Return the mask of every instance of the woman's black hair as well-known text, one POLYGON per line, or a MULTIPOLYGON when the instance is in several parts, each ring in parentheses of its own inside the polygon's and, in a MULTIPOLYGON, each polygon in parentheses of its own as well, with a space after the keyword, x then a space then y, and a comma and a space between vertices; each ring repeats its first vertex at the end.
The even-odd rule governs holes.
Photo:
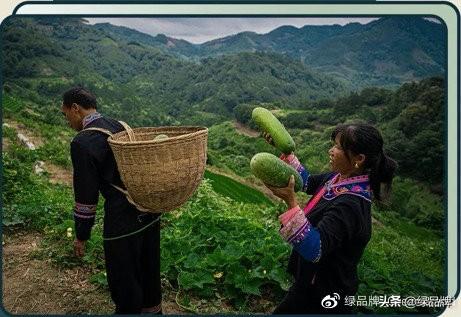
POLYGON ((397 166, 397 162, 385 154, 383 148, 383 139, 380 132, 374 126, 363 123, 348 124, 338 125, 332 133, 331 138, 334 142, 338 134, 340 139, 340 144, 345 153, 346 157, 350 160, 350 154, 356 155, 361 154, 365 155, 364 170, 369 175, 370 186, 373 193, 373 197, 378 201, 383 201, 383 194, 381 191, 381 184, 384 184, 384 196, 387 197, 390 192, 393 178, 397 166))
POLYGON ((74 103, 79 105, 85 109, 97 109, 97 104, 96 97, 89 91, 81 86, 77 86, 70 89, 63 93, 63 106, 70 107, 74 103))

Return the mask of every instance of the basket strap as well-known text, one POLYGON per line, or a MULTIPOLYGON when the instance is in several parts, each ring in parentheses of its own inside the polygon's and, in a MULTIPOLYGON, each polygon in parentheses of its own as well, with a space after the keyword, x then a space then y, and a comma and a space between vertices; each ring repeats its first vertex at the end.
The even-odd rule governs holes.
POLYGON ((109 131, 110 130, 95 127, 92 127, 84 129, 80 131, 79 132, 79 133, 82 132, 90 130, 94 131, 98 131, 110 136, 114 135, 109 131))
MULTIPOLYGON (((126 123, 122 121, 118 121, 123 127, 126 131, 128 135, 130 141, 135 141, 135 135, 131 127, 126 123)), ((91 130, 95 131, 99 131, 108 135, 111 136, 114 134, 109 131, 109 130, 95 127, 91 127, 82 130, 78 133, 85 131, 91 130)))
POLYGON ((104 238, 102 239, 108 241, 112 240, 115 240, 123 238, 134 235, 144 230, 148 227, 161 220, 162 216, 163 215, 160 215, 154 220, 145 226, 140 229, 130 233, 119 236, 108 238, 104 238))
POLYGON ((133 141, 137 140, 135 139, 135 135, 133 131, 129 125, 123 121, 118 121, 124 128, 126 131, 128 135, 130 142, 133 141))
POLYGON ((149 209, 147 209, 141 206, 135 202, 134 201, 129 194, 127 190, 122 189, 122 188, 117 186, 113 184, 111 184, 112 186, 124 194, 129 202, 134 205, 137 209, 143 212, 153 212, 149 209))

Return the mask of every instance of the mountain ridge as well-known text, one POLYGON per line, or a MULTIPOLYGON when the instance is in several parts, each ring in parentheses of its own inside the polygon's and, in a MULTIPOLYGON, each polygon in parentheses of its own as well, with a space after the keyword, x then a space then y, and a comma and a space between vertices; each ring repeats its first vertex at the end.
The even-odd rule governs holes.
POLYGON ((418 16, 388 16, 363 24, 353 22, 342 26, 338 24, 330 25, 306 25, 298 28, 290 25, 283 25, 263 34, 247 31, 197 44, 163 35, 152 36, 142 42, 157 47, 164 51, 184 59, 198 61, 203 58, 246 52, 272 52, 287 55, 302 62, 315 70, 336 76, 345 82, 351 83, 352 88, 362 88, 368 85, 389 86, 395 87, 403 83, 436 75, 443 75, 446 70, 444 63, 446 48, 446 31, 443 25, 418 16))

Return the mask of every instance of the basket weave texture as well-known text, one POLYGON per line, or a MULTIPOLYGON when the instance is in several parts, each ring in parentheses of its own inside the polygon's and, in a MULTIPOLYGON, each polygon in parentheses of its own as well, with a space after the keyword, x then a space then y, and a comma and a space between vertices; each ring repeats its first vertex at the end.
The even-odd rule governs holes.
POLYGON ((203 178, 206 163, 208 129, 203 127, 173 126, 167 127, 143 128, 128 129, 110 136, 108 140, 115 157, 121 178, 132 200, 147 211, 156 213, 174 210, 186 202, 194 192, 203 178), (154 140, 159 134, 165 134, 169 137, 165 139, 154 140))

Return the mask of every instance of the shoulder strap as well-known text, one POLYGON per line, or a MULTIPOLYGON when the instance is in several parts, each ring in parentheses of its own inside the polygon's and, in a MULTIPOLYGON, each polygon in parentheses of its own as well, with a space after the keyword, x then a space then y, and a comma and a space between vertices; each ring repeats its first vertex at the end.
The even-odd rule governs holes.
MULTIPOLYGON (((305 215, 309 214, 310 212, 320 200, 322 198, 326 191, 326 184, 327 183, 323 184, 321 188, 314 194, 305 207, 304 210, 305 215)), ((331 181, 336 178, 338 174, 334 174, 331 178, 326 181, 331 181)))
MULTIPOLYGON (((130 141, 134 141, 136 140, 135 135, 133 131, 130 126, 126 123, 122 121, 118 121, 123 127, 126 131, 128 135, 130 141)), ((98 131, 106 134, 110 136, 114 135, 109 130, 95 127, 89 127, 91 128, 87 128, 80 131, 78 132, 90 131, 88 130, 98 131)))
POLYGON ((325 186, 322 186, 320 190, 314 195, 305 207, 304 209, 304 213, 305 215, 309 214, 311 210, 312 210, 322 197, 324 194, 326 190, 325 186))
POLYGON ((109 130, 95 127, 89 127, 91 128, 87 128, 82 130, 77 133, 80 133, 86 131, 98 131, 110 136, 112 136, 112 134, 109 130))
POLYGON ((130 141, 134 141, 136 140, 135 135, 132 129, 128 124, 123 121, 118 121, 123 127, 126 131, 130 141))
POLYGON ((113 184, 111 184, 111 185, 125 195, 129 203, 133 204, 139 211, 146 212, 151 212, 150 209, 147 209, 136 203, 129 194, 128 191, 121 188, 113 184))

